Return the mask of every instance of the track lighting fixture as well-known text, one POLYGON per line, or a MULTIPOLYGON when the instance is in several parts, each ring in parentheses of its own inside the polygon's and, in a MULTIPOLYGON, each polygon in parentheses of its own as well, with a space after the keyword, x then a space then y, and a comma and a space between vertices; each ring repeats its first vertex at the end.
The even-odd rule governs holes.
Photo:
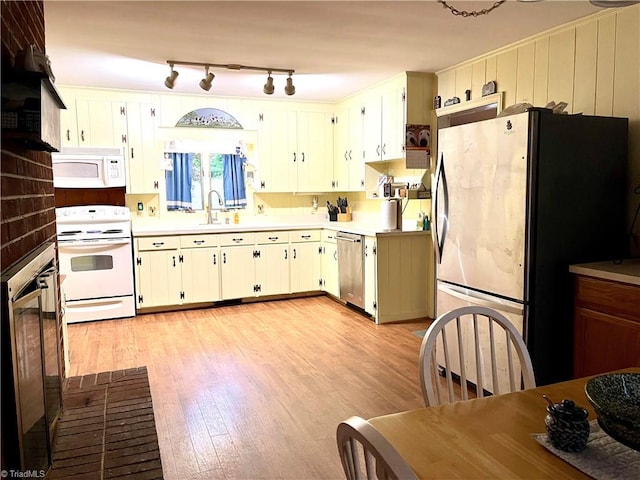
POLYGON ((214 74, 209 72, 209 68, 207 65, 205 68, 205 77, 199 82, 199 86, 205 91, 209 91, 212 85, 212 82, 215 77, 215 75, 214 74))
POLYGON ((176 80, 179 74, 178 72, 174 70, 174 64, 170 62, 171 71, 170 75, 166 78, 164 83, 167 88, 172 89, 173 89, 176 80))
POLYGON ((273 79, 271 76, 271 70, 270 72, 269 70, 266 84, 265 84, 263 89, 264 93, 270 95, 274 93, 274 88, 273 79))
POLYGON ((282 73, 287 73, 288 76, 284 90, 286 94, 290 96, 295 94, 295 87, 293 84, 292 76, 295 70, 268 67, 250 66, 235 64, 219 64, 191 62, 171 60, 166 60, 171 68, 171 72, 165 81, 165 87, 172 89, 178 76, 178 72, 174 70, 174 65, 199 66, 205 68, 205 77, 199 82, 199 86, 206 91, 210 90, 215 75, 208 70, 211 68, 221 68, 231 70, 248 70, 263 71, 268 73, 267 80, 263 88, 264 93, 270 95, 274 93, 274 80, 271 75, 273 72, 282 73))
POLYGON ((286 85, 284 90, 286 95, 290 96, 295 94, 295 87, 292 82, 292 72, 289 72, 289 76, 286 81, 286 85))

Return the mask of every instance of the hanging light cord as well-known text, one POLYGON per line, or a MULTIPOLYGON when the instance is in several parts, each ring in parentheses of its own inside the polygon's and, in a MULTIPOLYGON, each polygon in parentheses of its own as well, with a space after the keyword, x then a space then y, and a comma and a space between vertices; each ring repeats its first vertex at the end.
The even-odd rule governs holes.
POLYGON ((477 17, 481 15, 485 15, 489 13, 501 5, 507 1, 505 0, 501 0, 497 1, 489 8, 484 9, 476 11, 471 11, 459 10, 451 5, 450 5, 444 0, 437 0, 438 3, 442 4, 444 8, 449 9, 453 15, 465 17, 477 17))

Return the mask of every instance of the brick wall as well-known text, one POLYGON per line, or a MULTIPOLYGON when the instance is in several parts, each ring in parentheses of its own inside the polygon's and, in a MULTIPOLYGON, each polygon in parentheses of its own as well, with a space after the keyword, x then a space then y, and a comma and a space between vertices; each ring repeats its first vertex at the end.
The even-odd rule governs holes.
MULTIPOLYGON (((0 229, 0 269, 4 270, 36 247, 47 241, 55 241, 55 207, 51 157, 49 153, 27 150, 19 143, 3 140, 0 154, 0 210, 1 214, 0 229)), ((16 53, 31 44, 36 45, 40 51, 45 51, 45 34, 43 1, 1 1, 2 72, 8 72, 11 68, 16 53)))

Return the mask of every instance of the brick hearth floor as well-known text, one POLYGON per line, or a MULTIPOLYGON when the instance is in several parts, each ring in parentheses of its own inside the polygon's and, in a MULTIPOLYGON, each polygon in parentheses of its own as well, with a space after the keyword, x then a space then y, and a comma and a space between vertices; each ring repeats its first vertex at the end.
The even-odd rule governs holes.
POLYGON ((64 395, 64 411, 59 422, 53 452, 53 465, 50 479, 97 480, 123 478, 139 480, 163 479, 163 477, 151 396, 146 367, 135 368, 69 378, 64 395))

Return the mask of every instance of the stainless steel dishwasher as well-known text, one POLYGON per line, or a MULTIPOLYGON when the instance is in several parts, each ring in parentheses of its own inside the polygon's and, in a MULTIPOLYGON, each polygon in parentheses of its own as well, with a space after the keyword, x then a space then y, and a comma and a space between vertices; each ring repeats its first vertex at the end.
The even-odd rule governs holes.
POLYGON ((338 232, 336 236, 338 255, 339 284, 340 298, 360 308, 364 308, 364 245, 363 236, 344 232, 338 232))

